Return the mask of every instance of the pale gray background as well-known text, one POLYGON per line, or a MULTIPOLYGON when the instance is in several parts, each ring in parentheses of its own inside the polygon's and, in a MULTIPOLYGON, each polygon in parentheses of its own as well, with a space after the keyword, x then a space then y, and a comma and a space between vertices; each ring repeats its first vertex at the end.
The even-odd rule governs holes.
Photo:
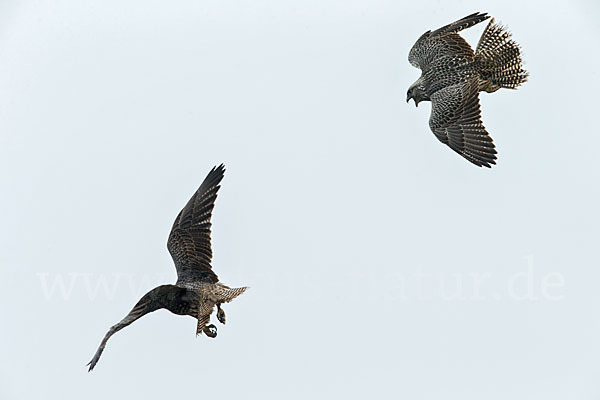
MULTIPOLYGON (((598 167, 599 9, 593 2, 529 2, 323 1, 3 1, 0 5, 0 136, 2 309, 0 399, 37 399, 176 398, 281 398, 532 399, 597 399, 600 395, 600 319, 598 315, 600 171, 598 167), (531 79, 522 89, 481 95, 483 120, 499 149, 499 165, 490 170, 474 167, 437 141, 428 128, 430 104, 405 104, 406 89, 421 73, 406 62, 410 46, 424 32, 476 11, 486 11, 508 25, 522 48, 531 79), (149 315, 113 337, 93 374, 85 367, 109 326, 124 316, 145 291, 176 278, 165 244, 173 219, 213 165, 223 162, 228 168, 213 216, 214 268, 224 282, 234 286, 249 285, 251 290, 226 307, 228 321, 215 340, 195 336, 195 320, 161 311, 149 315), (486 278, 475 293, 473 277, 486 278)), ((481 24, 464 33, 474 47, 485 25, 481 24)))

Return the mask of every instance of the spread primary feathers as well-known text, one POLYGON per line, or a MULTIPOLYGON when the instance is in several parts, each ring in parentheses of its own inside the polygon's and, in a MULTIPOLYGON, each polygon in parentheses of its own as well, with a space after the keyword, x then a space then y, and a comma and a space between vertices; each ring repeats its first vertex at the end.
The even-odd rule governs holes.
POLYGON ((486 13, 475 13, 434 31, 427 31, 419 38, 410 51, 408 59, 412 65, 422 70, 422 76, 407 90, 407 102, 412 98, 417 106, 420 101, 432 101, 432 108, 429 124, 430 128, 438 139, 475 165, 490 167, 495 163, 497 153, 492 140, 482 123, 478 95, 480 91, 493 92, 501 88, 516 88, 527 80, 528 74, 523 68, 519 45, 510 38, 511 34, 503 27, 494 23, 493 17, 484 31, 474 52, 467 42, 458 34, 461 30, 471 27, 489 18, 486 13))

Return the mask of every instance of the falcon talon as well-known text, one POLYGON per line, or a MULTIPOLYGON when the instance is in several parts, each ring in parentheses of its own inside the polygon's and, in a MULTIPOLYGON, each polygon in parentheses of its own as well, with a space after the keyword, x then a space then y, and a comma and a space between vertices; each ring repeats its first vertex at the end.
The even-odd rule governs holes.
POLYGON ((210 325, 209 325, 204 328, 204 332, 208 337, 215 338, 217 335, 217 327, 212 324, 210 325))
POLYGON ((224 310, 219 306, 221 305, 217 305, 218 310, 217 313, 217 318, 221 324, 226 324, 226 318, 224 310))

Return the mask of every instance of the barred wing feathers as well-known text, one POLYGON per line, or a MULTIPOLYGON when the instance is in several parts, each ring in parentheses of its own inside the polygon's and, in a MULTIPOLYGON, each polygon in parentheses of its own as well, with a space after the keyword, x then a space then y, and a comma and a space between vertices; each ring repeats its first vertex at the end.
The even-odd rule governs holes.
POLYGON ((424 70, 436 58, 447 55, 461 55, 473 58, 473 51, 469 45, 458 33, 463 30, 471 27, 491 17, 485 13, 474 13, 445 26, 434 31, 427 31, 420 37, 410 50, 408 59, 411 65, 417 68, 424 70))
POLYGON ((471 80, 441 89, 431 96, 432 108, 429 124, 432 131, 439 140, 446 144, 456 152, 475 165, 489 167, 496 162, 496 152, 493 141, 482 123, 478 93, 479 93, 479 78, 472 78, 471 80))
POLYGON ((218 276, 212 271, 211 262, 212 258, 211 237, 211 218, 217 193, 220 188, 219 184, 223 178, 225 169, 223 164, 211 170, 201 185, 175 219, 167 244, 168 249, 174 261, 178 276, 177 284, 189 282, 199 282, 214 283, 218 282, 218 276))

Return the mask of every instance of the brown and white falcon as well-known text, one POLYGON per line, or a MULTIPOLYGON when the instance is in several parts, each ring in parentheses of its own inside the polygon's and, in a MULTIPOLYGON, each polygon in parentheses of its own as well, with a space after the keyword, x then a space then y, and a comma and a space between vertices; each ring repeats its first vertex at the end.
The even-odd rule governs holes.
POLYGON ((201 185, 175 219, 167 244, 168 249, 174 261, 178 277, 176 285, 162 285, 152 290, 143 296, 125 318, 110 328, 103 339, 92 360, 88 363, 90 371, 95 367, 109 338, 117 332, 148 313, 164 308, 175 314, 191 316, 198 319, 196 335, 203 333, 212 338, 216 337, 218 329, 212 324, 208 324, 215 305, 217 309, 217 319, 225 325, 225 313, 221 307, 222 303, 230 302, 245 291, 246 287, 232 288, 220 283, 211 266, 212 253, 211 244, 211 217, 217 195, 225 171, 224 164, 211 170, 201 185))
POLYGON ((486 13, 475 13, 434 31, 427 31, 419 38, 410 51, 408 59, 412 65, 422 70, 422 76, 407 90, 407 102, 412 98, 417 106, 420 101, 432 101, 432 108, 429 123, 430 128, 438 139, 475 165, 490 167, 496 161, 496 151, 492 140, 482 123, 478 93, 482 91, 493 92, 501 88, 515 89, 527 80, 528 73, 523 69, 519 45, 510 38, 511 34, 491 19, 484 31, 474 52, 467 42, 458 34, 461 30, 471 27, 489 18, 486 13))

